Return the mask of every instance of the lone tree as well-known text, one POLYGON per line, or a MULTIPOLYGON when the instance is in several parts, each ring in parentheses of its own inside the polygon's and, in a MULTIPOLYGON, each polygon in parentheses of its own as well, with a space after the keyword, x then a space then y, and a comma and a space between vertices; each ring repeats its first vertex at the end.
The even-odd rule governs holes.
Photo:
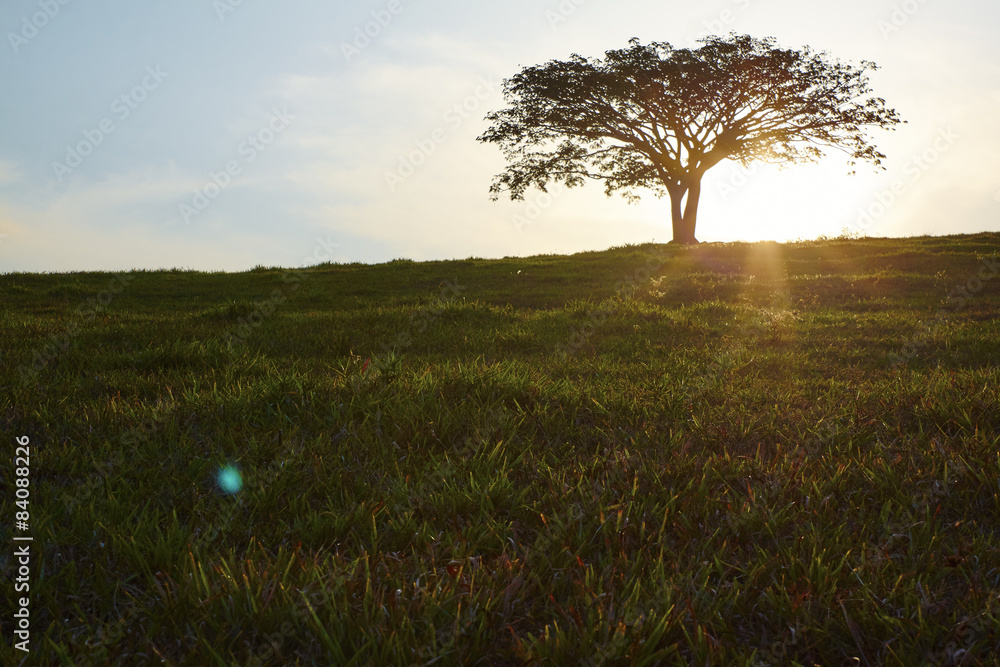
POLYGON ((549 182, 563 182, 568 188, 582 185, 586 179, 603 179, 607 195, 619 190, 628 201, 638 200, 637 189, 648 188, 659 197, 670 194, 674 243, 694 244, 697 211, 703 174, 725 158, 746 165, 755 160, 776 163, 815 161, 823 155, 820 147, 832 147, 847 152, 852 167, 859 158, 880 166, 883 155, 868 140, 865 131, 869 125, 889 129, 901 121, 883 99, 870 97, 866 70, 878 67, 868 60, 855 67, 806 48, 799 51, 779 48, 773 40, 733 34, 702 39, 700 49, 675 49, 665 41, 644 45, 634 38, 627 49, 607 51, 603 60, 573 55, 569 59, 526 68, 504 82, 504 96, 510 107, 487 115, 491 125, 478 141, 499 144, 509 164, 505 172, 496 177, 489 191, 495 201, 504 191, 517 201, 531 185, 545 191, 549 182))

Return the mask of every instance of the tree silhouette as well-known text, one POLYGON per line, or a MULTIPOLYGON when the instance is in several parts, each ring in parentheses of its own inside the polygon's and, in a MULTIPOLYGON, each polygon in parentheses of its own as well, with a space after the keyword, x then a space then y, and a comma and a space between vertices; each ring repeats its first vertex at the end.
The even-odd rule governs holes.
POLYGON ((852 167, 861 158, 879 167, 884 156, 868 140, 865 130, 872 126, 890 129, 901 120, 883 99, 871 97, 866 71, 878 69, 875 63, 863 60, 859 68, 830 58, 826 52, 780 49, 773 39, 731 34, 702 39, 700 49, 675 49, 665 41, 643 45, 633 38, 626 49, 607 51, 603 60, 573 55, 569 59, 526 68, 504 82, 504 96, 510 107, 487 115, 491 125, 478 141, 500 145, 509 167, 495 178, 490 190, 493 200, 506 191, 516 201, 533 185, 544 191, 550 182, 563 182, 568 188, 582 185, 586 179, 604 180, 606 195, 618 191, 629 201, 637 201, 639 188, 651 189, 657 196, 670 195, 674 243, 696 244, 695 230, 702 177, 706 171, 726 158, 746 165, 756 160, 774 163, 817 161, 827 146, 847 152, 852 167))

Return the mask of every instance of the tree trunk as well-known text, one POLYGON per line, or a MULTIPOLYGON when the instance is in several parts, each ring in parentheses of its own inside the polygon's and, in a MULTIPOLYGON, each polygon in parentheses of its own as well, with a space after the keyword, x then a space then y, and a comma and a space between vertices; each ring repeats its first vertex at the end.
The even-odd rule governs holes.
POLYGON ((686 184, 673 185, 667 189, 671 200, 671 209, 673 236, 671 243, 688 245, 699 244, 695 236, 695 229, 697 217, 697 209, 700 196, 700 179, 686 184), (686 202, 683 201, 686 193, 687 197, 686 202))

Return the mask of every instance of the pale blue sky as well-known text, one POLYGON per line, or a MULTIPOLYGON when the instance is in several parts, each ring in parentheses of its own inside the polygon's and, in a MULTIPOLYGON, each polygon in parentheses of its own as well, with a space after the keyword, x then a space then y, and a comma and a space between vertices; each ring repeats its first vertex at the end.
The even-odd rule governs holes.
POLYGON ((879 237, 1000 230, 1000 46, 1000 8, 993 0, 804 2, 800 0, 719 0, 715 2, 568 0, 465 4, 428 0, 346 2, 238 0, 115 3, 98 0, 7 0, 0 8, 0 271, 124 270, 134 268, 248 269, 256 265, 298 266, 321 259, 370 262, 563 253, 671 238, 667 202, 650 197, 637 206, 605 197, 599 184, 556 193, 552 200, 491 203, 487 187, 504 165, 497 148, 477 143, 486 112, 504 105, 498 83, 523 67, 576 53, 592 57, 625 45, 631 36, 693 47, 698 36, 736 32, 775 37, 783 47, 811 46, 848 61, 875 60, 882 68, 871 76, 874 89, 910 123, 893 132, 875 132, 874 141, 888 156, 884 173, 863 166, 850 178, 845 156, 835 151, 823 164, 742 173, 726 161, 706 177, 697 235, 703 241, 810 238, 851 227, 879 237), (367 26, 374 37, 350 46, 367 26))

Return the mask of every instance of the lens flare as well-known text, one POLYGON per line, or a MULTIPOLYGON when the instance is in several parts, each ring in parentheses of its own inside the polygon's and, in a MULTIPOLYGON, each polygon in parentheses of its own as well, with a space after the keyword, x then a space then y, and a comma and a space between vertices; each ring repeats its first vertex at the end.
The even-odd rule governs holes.
POLYGON ((240 491, 243 485, 242 478, 239 472, 235 467, 229 466, 222 467, 217 476, 217 481, 222 490, 227 493, 236 493, 240 491))

